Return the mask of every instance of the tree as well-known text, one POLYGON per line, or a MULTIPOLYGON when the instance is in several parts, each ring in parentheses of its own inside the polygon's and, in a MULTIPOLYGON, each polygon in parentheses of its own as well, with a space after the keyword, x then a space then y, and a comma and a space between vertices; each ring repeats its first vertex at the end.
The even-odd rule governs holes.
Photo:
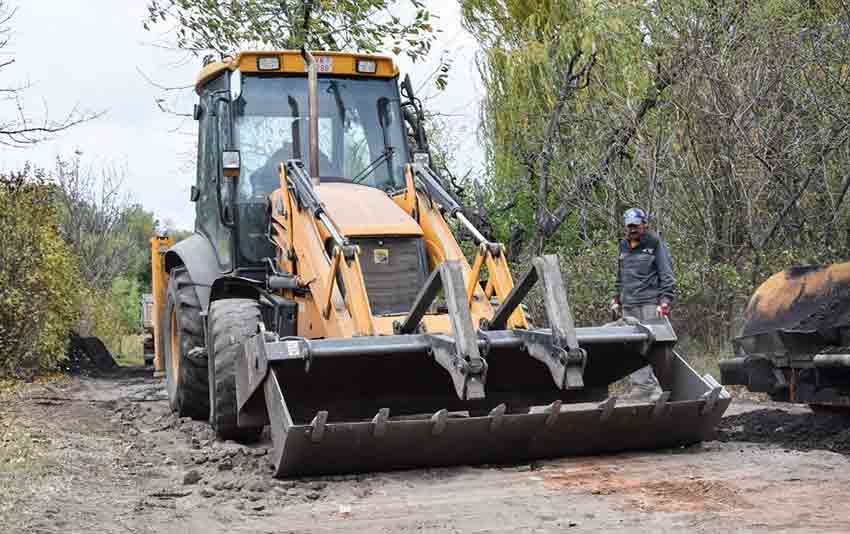
POLYGON ((348 50, 375 52, 389 45, 396 54, 404 53, 415 61, 429 52, 435 33, 431 25, 431 14, 422 0, 336 0, 332 1, 268 0, 150 0, 144 27, 149 30, 159 23, 172 23, 177 32, 177 47, 198 53, 211 50, 222 55, 230 54, 243 47, 264 47, 298 49, 304 44, 313 49, 348 50), (398 14, 408 10, 412 12, 410 17, 404 18, 398 14))
POLYGON ((100 290, 109 290, 115 277, 130 272, 133 265, 134 253, 139 245, 135 239, 128 223, 129 201, 123 189, 123 171, 117 168, 105 167, 99 170, 92 167, 84 168, 80 152, 68 161, 60 157, 56 161, 56 179, 60 188, 61 220, 59 227, 62 236, 80 259, 80 273, 90 287, 100 290))
MULTIPOLYGON (((12 147, 23 147, 36 144, 52 138, 56 134, 60 133, 76 125, 95 118, 101 114, 93 113, 84 113, 74 108, 63 117, 57 120, 50 119, 47 113, 40 119, 35 119, 26 112, 22 99, 23 95, 31 86, 27 84, 0 87, 0 102, 7 107, 7 111, 3 112, 0 121, 0 145, 12 147)), ((16 10, 10 6, 7 0, 0 0, 0 52, 5 58, 10 54, 4 51, 10 43, 11 22, 16 10)), ((0 60, 0 71, 9 67, 15 62, 15 58, 0 60)))
POLYGON ((622 211, 635 204, 648 210, 652 226, 670 242, 680 283, 676 328, 706 340, 730 339, 730 325, 755 284, 771 273, 796 263, 826 263, 845 258, 850 241, 850 127, 848 61, 850 54, 850 4, 847 0, 732 2, 701 0, 602 3, 583 0, 524 2, 517 0, 465 0, 464 23, 481 44, 480 68, 486 91, 481 125, 487 156, 483 198, 497 239, 513 243, 512 250, 559 252, 569 273, 571 299, 590 317, 606 320, 596 312, 611 285, 622 211), (559 115, 555 113, 564 58, 595 47, 598 53, 585 90, 573 92, 559 115), (550 166, 547 180, 542 163, 550 166))
POLYGON ((627 4, 619 7, 574 0, 534 3, 518 1, 471 0, 463 4, 464 25, 482 45, 479 67, 486 91, 482 112, 482 134, 488 158, 488 176, 493 192, 494 212, 501 213, 509 205, 512 217, 500 217, 494 224, 501 239, 511 242, 510 253, 515 259, 530 244, 539 252, 566 221, 575 232, 575 212, 569 202, 598 167, 599 149, 606 125, 593 120, 596 87, 590 84, 604 78, 614 94, 630 96, 643 81, 645 73, 633 65, 649 54, 638 31, 642 10, 627 4))
POLYGON ((0 243, 0 375, 20 376, 51 368, 64 355, 64 345, 68 330, 76 322, 79 309, 80 280, 77 271, 77 258, 56 231, 59 216, 56 207, 57 190, 50 182, 43 170, 26 166, 22 171, 0 176, 0 232, 4 236, 0 243))
POLYGON ((133 244, 128 269, 126 276, 128 280, 136 281, 141 292, 149 292, 151 287, 151 263, 150 240, 157 232, 158 223, 155 218, 153 212, 147 211, 141 204, 132 204, 124 209, 121 216, 123 220, 122 225, 126 227, 130 239, 133 244))

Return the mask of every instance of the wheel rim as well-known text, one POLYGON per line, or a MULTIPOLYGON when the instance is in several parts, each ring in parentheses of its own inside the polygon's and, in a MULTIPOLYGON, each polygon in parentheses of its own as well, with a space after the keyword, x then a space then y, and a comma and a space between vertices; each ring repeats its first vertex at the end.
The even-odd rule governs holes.
POLYGON ((170 319, 170 341, 169 366, 173 382, 176 384, 179 376, 180 360, 180 347, 179 338, 177 330, 176 310, 172 308, 170 319))

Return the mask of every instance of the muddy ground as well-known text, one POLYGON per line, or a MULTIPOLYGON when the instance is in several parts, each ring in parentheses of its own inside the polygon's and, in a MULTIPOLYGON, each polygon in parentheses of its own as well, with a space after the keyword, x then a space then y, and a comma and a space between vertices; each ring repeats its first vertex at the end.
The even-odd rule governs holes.
POLYGON ((850 479, 850 418, 833 414, 812 414, 807 408, 778 404, 733 403, 719 430, 718 439, 687 448, 596 457, 571 458, 511 466, 446 468, 279 481, 271 478, 265 442, 251 448, 214 440, 205 423, 177 419, 170 413, 161 382, 150 377, 147 370, 130 368, 101 378, 76 378, 23 387, 0 395, 0 533, 157 533, 162 534, 355 532, 359 534, 409 532, 471 533, 638 532, 850 532, 850 510, 844 502, 850 479))

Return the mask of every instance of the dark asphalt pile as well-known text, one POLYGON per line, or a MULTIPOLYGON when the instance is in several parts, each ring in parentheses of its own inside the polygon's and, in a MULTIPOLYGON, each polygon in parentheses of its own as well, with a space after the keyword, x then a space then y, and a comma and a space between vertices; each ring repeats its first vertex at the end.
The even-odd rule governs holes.
POLYGON ((73 374, 84 374, 91 375, 100 372, 118 371, 118 366, 103 341, 96 337, 83 337, 72 331, 69 335, 66 353, 67 358, 59 364, 60 369, 73 374))
POLYGON ((825 450, 850 455, 850 413, 808 413, 794 414, 776 409, 765 409, 723 418, 717 429, 717 439, 724 442, 737 441, 775 444, 790 449, 805 451, 816 450, 825 450))

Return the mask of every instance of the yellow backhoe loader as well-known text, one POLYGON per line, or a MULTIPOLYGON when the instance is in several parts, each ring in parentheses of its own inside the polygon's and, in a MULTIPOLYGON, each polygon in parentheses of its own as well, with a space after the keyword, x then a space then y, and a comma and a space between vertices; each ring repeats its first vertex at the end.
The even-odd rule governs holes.
POLYGON ((524 461, 567 454, 671 446, 699 442, 709 435, 730 402, 729 394, 708 375, 701 377, 672 350, 677 339, 667 319, 576 328, 555 256, 536 257, 515 284, 501 244, 488 241, 466 218, 463 209, 431 168, 421 109, 407 76, 401 83, 393 59, 381 55, 300 51, 244 52, 229 60, 205 65, 196 86, 199 99, 194 115, 199 122, 197 181, 190 195, 196 206, 196 233, 161 252, 154 247, 154 294, 157 310, 157 367, 164 370, 171 407, 181 415, 209 420, 220 438, 253 441, 269 425, 276 476, 347 472, 468 463, 524 461), (618 404, 607 388, 648 362, 653 363, 666 392, 656 402, 618 404), (521 303, 535 285, 544 297, 547 328, 532 328, 521 303), (464 255, 447 221, 452 221, 476 239, 477 253, 470 263, 464 255))

